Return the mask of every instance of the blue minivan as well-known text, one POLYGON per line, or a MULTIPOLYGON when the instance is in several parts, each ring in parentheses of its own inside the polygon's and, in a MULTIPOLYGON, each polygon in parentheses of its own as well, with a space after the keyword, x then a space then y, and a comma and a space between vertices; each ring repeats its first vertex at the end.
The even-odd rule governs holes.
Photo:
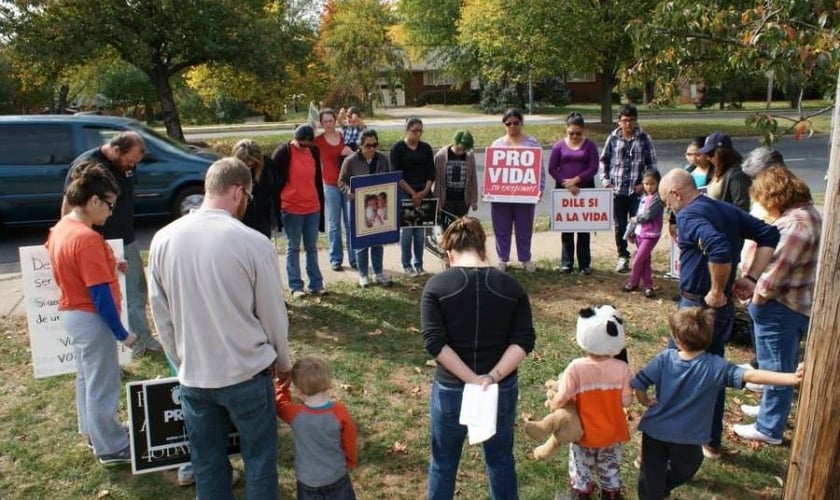
POLYGON ((51 223, 59 218, 65 178, 71 162, 82 152, 107 143, 115 134, 129 130, 137 131, 145 141, 146 155, 136 168, 138 182, 136 186, 135 216, 168 216, 177 217, 200 205, 203 199, 203 183, 207 168, 220 155, 174 141, 134 120, 126 118, 85 114, 87 115, 38 115, 0 116, 0 225, 11 226, 51 223))

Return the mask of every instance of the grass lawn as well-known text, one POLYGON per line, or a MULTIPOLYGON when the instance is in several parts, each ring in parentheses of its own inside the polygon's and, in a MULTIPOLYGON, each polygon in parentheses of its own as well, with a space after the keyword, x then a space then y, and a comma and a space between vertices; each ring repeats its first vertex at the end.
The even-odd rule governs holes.
MULTIPOLYGON (((359 499, 423 499, 429 455, 427 401, 433 371, 421 344, 418 303, 424 279, 400 279, 390 288, 357 289, 351 282, 330 284, 330 295, 290 303, 292 357, 315 352, 331 361, 334 378, 333 396, 346 403, 359 427, 359 465, 352 476, 359 499)), ((76 431, 73 376, 33 379, 25 320, 5 318, 0 325, 0 378, 0 498, 194 498, 194 489, 177 487, 174 471, 133 476, 126 469, 106 470, 99 466, 76 431)), ((543 417, 544 381, 557 375, 570 360, 582 354, 574 341, 574 324, 578 309, 591 304, 610 303, 618 307, 626 319, 629 354, 634 372, 666 345, 665 318, 676 307, 670 299, 676 292, 675 282, 656 279, 659 298, 651 301, 638 293, 628 294, 618 291, 626 278, 609 271, 614 263, 610 236, 598 235, 593 246, 593 276, 561 275, 550 270, 557 262, 541 261, 535 275, 512 271, 530 293, 537 332, 537 347, 519 369, 520 398, 515 450, 522 499, 552 499, 556 491, 566 491, 567 457, 564 451, 548 462, 537 462, 529 455, 535 444, 521 431, 521 417, 543 417)), ((706 461, 693 481, 675 492, 681 498, 701 499, 724 498, 780 498, 791 433, 781 447, 745 443, 732 436, 728 424, 744 421, 738 404, 756 402, 754 394, 730 389, 726 415, 725 455, 721 461, 706 461)), ((465 447, 458 478, 458 499, 484 499, 488 497, 484 470, 479 447, 465 447)), ((622 475, 626 497, 635 499, 636 471, 631 463, 638 454, 640 435, 634 430, 644 409, 635 403, 629 410, 632 441, 624 447, 622 475)), ((294 496, 291 443, 288 426, 280 429, 280 457, 281 497, 294 496)), ((140 359, 126 369, 124 381, 148 379, 169 374, 163 356, 140 359)), ((667 244, 656 248, 654 269, 658 277, 667 269, 667 244)), ((738 363, 748 360, 749 352, 730 346, 727 356, 738 363)), ((241 498, 245 492, 240 484, 236 491, 241 498)))

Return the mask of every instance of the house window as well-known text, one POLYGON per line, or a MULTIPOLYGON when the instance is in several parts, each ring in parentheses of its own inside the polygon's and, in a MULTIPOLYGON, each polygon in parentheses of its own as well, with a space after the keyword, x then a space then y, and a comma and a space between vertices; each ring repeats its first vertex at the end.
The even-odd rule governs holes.
POLYGON ((437 70, 431 70, 423 72, 423 85, 428 87, 433 86, 451 86, 457 83, 453 77, 437 70))
POLYGON ((596 82, 595 73, 582 72, 566 72, 565 82, 596 82))

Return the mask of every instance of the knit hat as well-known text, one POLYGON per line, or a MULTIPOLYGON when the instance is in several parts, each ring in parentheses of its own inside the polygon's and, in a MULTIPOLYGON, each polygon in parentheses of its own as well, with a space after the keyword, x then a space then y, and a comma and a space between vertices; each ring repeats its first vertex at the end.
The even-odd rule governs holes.
POLYGON ((618 355, 624 348, 625 344, 623 321, 619 313, 614 307, 607 305, 588 307, 580 310, 577 324, 576 341, 581 348, 590 354, 608 356, 618 355))

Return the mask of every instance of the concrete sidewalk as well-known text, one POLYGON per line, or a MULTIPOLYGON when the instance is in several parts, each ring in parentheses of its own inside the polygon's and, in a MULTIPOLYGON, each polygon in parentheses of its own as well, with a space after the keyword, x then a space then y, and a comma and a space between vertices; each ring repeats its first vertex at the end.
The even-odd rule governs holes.
MULTIPOLYGON (((25 317, 23 298, 23 286, 20 273, 0 274, 0 318, 17 317, 25 317)), ((550 266, 544 263, 541 267, 550 269, 559 264, 560 250, 560 233, 545 231, 534 233, 532 241, 532 259, 536 262, 543 260, 551 260, 550 266)), ((346 281, 357 283, 358 273, 347 266, 346 259, 343 271, 334 271, 330 268, 327 250, 320 250, 319 255, 319 262, 328 292, 331 283, 346 281)), ((385 273, 393 278, 403 276, 400 255, 400 249, 398 244, 385 245, 384 260, 385 273)), ((614 242, 612 232, 592 233, 592 249, 593 259, 614 254, 614 242)), ((443 263, 427 251, 424 256, 424 268, 429 273, 436 273, 444 270, 443 263)), ((283 287, 287 290, 285 267, 285 239, 278 239, 277 244, 282 275, 284 280, 283 287)), ((491 261, 495 263, 495 239, 489 235, 487 242, 487 250, 491 261)), ((512 266, 517 266, 514 248, 511 258, 512 266)), ((304 266, 304 259, 301 255, 302 269, 304 266)))

